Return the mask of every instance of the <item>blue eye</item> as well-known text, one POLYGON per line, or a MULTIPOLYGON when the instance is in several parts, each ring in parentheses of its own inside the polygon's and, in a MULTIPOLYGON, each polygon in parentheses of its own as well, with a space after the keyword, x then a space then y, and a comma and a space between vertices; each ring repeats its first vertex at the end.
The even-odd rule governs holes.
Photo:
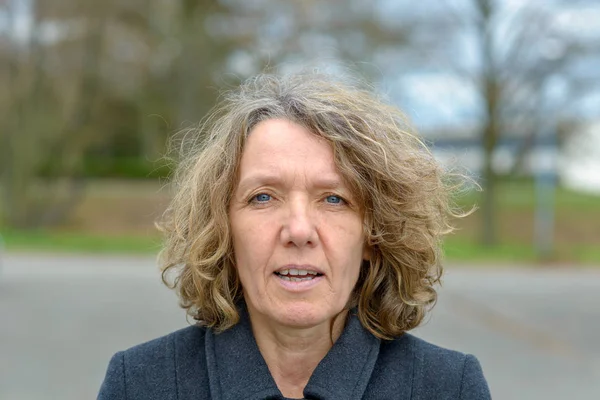
POLYGON ((326 201, 331 204, 339 204, 343 202, 343 200, 340 196, 334 195, 329 195, 331 196, 327 196, 326 201))
POLYGON ((254 200, 260 203, 268 202, 271 198, 271 196, 267 194, 263 193, 254 196, 253 200, 254 200))

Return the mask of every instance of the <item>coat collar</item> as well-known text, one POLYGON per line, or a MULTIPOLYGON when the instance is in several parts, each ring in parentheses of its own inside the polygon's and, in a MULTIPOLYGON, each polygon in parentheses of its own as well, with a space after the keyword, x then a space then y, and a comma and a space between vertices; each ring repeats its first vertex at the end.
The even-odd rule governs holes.
MULTIPOLYGON (((248 314, 245 307, 241 307, 239 324, 217 335, 209 329, 206 333, 206 360, 212 398, 222 400, 262 400, 267 399, 280 400, 284 398, 276 385, 260 352, 253 335, 248 314)), ((304 390, 304 395, 307 399, 336 400, 342 399, 357 400, 362 398, 379 354, 380 340, 363 328, 355 314, 351 311, 346 327, 326 356, 318 365, 304 390)))

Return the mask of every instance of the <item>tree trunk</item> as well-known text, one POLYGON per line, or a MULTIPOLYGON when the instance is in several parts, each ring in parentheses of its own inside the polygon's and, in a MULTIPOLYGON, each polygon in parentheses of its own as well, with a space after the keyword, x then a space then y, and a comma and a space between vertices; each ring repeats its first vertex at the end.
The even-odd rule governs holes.
POLYGON ((494 113, 489 116, 487 125, 483 131, 483 167, 482 171, 483 185, 484 190, 482 204, 482 237, 483 244, 486 246, 493 246, 497 242, 496 231, 496 182, 497 178, 493 167, 493 157, 497 133, 497 125, 494 113))
POLYGON ((499 134, 499 123, 498 106, 501 95, 494 55, 494 46, 491 20, 493 15, 493 3, 489 0, 477 0, 476 3, 480 16, 479 34, 482 39, 483 71, 483 94, 486 114, 485 124, 482 129, 483 161, 482 173, 484 194, 481 207, 483 216, 482 221, 482 241, 484 246, 492 246, 497 243, 496 226, 496 176, 493 166, 493 156, 499 134))

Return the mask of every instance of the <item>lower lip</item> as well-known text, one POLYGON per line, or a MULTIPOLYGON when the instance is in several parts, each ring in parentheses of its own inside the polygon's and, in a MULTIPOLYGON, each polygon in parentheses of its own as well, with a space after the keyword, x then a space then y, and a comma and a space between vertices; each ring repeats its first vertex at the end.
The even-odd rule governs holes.
POLYGON ((323 275, 315 277, 309 280, 297 281, 291 281, 281 279, 278 275, 274 274, 275 278, 285 289, 292 291, 302 291, 307 290, 313 287, 319 283, 324 277, 323 275))

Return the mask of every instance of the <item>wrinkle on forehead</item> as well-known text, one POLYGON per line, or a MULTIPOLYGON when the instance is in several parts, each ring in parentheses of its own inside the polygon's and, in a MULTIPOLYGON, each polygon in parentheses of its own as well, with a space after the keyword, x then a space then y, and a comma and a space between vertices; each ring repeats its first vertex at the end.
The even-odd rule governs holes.
MULTIPOLYGON (((289 184, 281 174, 278 174, 268 170, 263 171, 256 171, 241 178, 238 188, 243 191, 253 187, 266 186, 272 186, 276 187, 283 186, 295 186, 298 184, 297 179, 299 174, 293 174, 294 181, 289 184)), ((342 179, 337 175, 332 175, 328 176, 319 176, 315 179, 311 179, 310 186, 316 189, 331 190, 345 188, 342 179)))
POLYGON ((332 189, 344 187, 344 182, 338 171, 334 161, 333 149, 330 143, 326 140, 313 134, 303 126, 287 120, 267 120, 256 125, 252 131, 259 136, 254 135, 247 141, 241 157, 240 163, 238 188, 242 189, 258 185, 279 184, 296 185, 299 179, 303 181, 308 178, 311 182, 303 182, 317 188, 332 189), (309 134, 297 136, 298 144, 288 137, 291 130, 294 136, 299 132, 309 134), (307 163, 307 159, 315 157, 319 158, 317 163, 307 163), (281 134, 284 130, 287 134, 281 134))

